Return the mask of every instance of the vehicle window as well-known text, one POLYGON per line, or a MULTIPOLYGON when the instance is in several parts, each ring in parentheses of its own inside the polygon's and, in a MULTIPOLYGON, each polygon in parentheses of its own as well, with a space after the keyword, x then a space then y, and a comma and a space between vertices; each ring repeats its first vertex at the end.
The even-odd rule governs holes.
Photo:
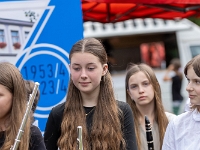
POLYGON ((200 45, 196 45, 194 46, 190 46, 190 50, 191 50, 192 57, 194 57, 199 54, 200 54, 200 45))

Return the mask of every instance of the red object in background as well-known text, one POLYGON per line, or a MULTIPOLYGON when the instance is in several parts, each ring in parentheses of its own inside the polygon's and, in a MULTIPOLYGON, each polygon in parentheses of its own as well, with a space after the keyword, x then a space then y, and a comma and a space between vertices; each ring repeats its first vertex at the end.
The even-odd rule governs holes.
POLYGON ((18 43, 14 43, 13 45, 16 50, 19 49, 20 49, 21 45, 21 44, 17 42, 18 43))
POLYGON ((4 42, 0 42, 0 49, 2 49, 6 47, 8 45, 4 42))
POLYGON ((145 63, 154 68, 161 68, 162 63, 165 62, 165 50, 163 42, 154 42, 150 43, 144 43, 140 45, 141 54, 142 62, 145 63))
POLYGON ((82 4, 83 18, 84 21, 91 21, 105 23, 112 23, 126 20, 130 19, 141 18, 151 18, 172 19, 179 19, 191 17, 200 17, 200 0, 82 0, 82 4))

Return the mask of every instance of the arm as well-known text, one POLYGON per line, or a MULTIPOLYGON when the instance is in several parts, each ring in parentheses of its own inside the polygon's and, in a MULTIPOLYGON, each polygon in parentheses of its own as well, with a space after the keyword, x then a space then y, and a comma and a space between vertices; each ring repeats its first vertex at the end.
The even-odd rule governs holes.
POLYGON ((32 125, 31 128, 31 135, 30 148, 28 149, 33 150, 46 150, 46 149, 42 135, 38 127, 32 125))
POLYGON ((173 71, 174 66, 172 65, 173 64, 169 65, 167 69, 163 78, 163 81, 170 81, 171 79, 170 75, 168 74, 172 71, 173 71))
POLYGON ((124 125, 123 132, 126 143, 126 149, 129 150, 137 150, 136 136, 135 134, 134 125, 134 121, 132 111, 130 107, 126 102, 125 104, 125 108, 123 109, 124 117, 124 125))
POLYGON ((176 150, 175 143, 176 142, 175 139, 174 132, 175 134, 174 129, 174 122, 173 124, 174 120, 170 121, 170 122, 167 127, 164 138, 162 148, 162 150, 176 150))
POLYGON ((60 135, 59 131, 60 127, 56 124, 58 124, 58 122, 56 122, 54 117, 53 116, 53 108, 49 115, 46 125, 44 135, 44 140, 46 147, 47 150, 56 150, 58 149, 57 142, 60 135))

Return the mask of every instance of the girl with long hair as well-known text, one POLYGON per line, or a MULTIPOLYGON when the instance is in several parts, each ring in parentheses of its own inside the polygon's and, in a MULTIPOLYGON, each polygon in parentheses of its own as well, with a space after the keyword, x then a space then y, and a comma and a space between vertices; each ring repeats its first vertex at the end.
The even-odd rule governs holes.
POLYGON ((66 102, 54 107, 50 113, 45 129, 44 138, 47 150, 57 150, 58 148, 62 150, 77 150, 77 127, 82 125, 83 131, 83 145, 85 150, 137 150, 134 128, 133 115, 130 107, 127 103, 116 100, 114 94, 112 83, 111 76, 108 70, 107 59, 107 54, 102 44, 99 40, 92 38, 85 38, 75 43, 72 48, 69 55, 70 63, 70 80, 68 88, 66 102))
POLYGON ((195 57, 187 63, 184 69, 184 74, 188 81, 188 84, 186 88, 187 91, 190 99, 190 109, 184 113, 183 113, 179 115, 172 121, 169 124, 166 131, 162 148, 162 150, 199 150, 200 148, 200 143, 199 145, 200 139, 200 88, 200 55, 198 55, 195 57))
POLYGON ((168 120, 172 118, 174 115, 168 112, 166 117, 166 114, 162 103, 161 96, 161 90, 155 74, 151 67, 145 64, 138 64, 138 65, 130 63, 127 69, 126 77, 125 81, 126 93, 126 99, 127 103, 131 106, 135 120, 134 119, 135 125, 135 129, 138 149, 141 150, 148 150, 146 136, 145 121, 145 117, 146 115, 149 119, 152 126, 152 132, 154 145, 154 149, 156 150, 160 150, 161 148, 165 132, 168 122, 168 120), (169 118, 167 118, 168 115, 169 118))
MULTIPOLYGON (((0 62, 0 150, 10 150, 11 147, 14 143, 21 124, 26 111, 27 105, 27 99, 28 99, 26 90, 25 83, 20 72, 15 66, 11 64, 6 62, 2 62, 1 64, 0 62)), ((31 116, 27 118, 27 122, 25 126, 23 135, 21 137, 19 145, 18 150, 46 150, 45 145, 40 130, 35 126, 31 125, 31 121, 32 115, 29 115, 31 116)))

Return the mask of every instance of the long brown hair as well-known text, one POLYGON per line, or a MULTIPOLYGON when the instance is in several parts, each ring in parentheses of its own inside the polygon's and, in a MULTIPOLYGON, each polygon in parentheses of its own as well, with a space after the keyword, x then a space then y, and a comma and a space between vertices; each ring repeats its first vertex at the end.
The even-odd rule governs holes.
MULTIPOLYGON (((111 76, 108 71, 102 79, 100 83, 100 90, 98 98, 97 106, 96 106, 93 118, 92 125, 90 134, 87 131, 86 122, 86 118, 82 102, 82 98, 80 92, 73 83, 71 79, 69 85, 68 90, 63 118, 61 126, 61 135, 58 141, 58 145, 60 149, 65 150, 76 150, 77 146, 77 126, 81 125, 83 128, 83 135, 84 149, 88 150, 92 149, 99 150, 121 150, 121 146, 125 149, 125 145, 121 128, 120 120, 122 116, 121 112, 118 107, 115 99, 112 85, 111 76)), ((107 63, 107 57, 106 52, 101 42, 96 39, 92 38, 87 38, 77 42, 72 48, 69 57, 70 61, 73 56, 74 52, 75 53, 85 52, 90 53, 99 58, 102 65, 107 63)))
POLYGON ((162 146, 164 136, 166 128, 168 124, 168 120, 165 114, 164 108, 162 102, 161 95, 161 91, 160 86, 155 75, 155 74, 151 68, 147 65, 142 63, 138 65, 130 63, 127 69, 126 77, 125 81, 126 93, 126 99, 127 103, 131 106, 135 120, 134 119, 135 125, 136 138, 137 140, 138 150, 141 150, 141 144, 139 128, 139 117, 137 117, 142 115, 136 105, 135 101, 131 99, 130 95, 128 94, 129 86, 129 81, 130 77, 136 73, 141 71, 145 74, 152 86, 154 91, 154 96, 155 114, 155 120, 157 121, 159 130, 160 138, 160 145, 162 146))
MULTIPOLYGON (((200 77, 200 55, 198 55, 196 56, 187 63, 184 69, 184 73, 186 78, 187 78, 187 72, 189 67, 191 66, 198 77, 200 77)), ((193 110, 197 109, 200 113, 200 109, 199 105, 192 105, 189 107, 193 110)))
MULTIPOLYGON (((12 145, 13 145, 19 129, 22 122, 22 120, 26 110, 27 99, 27 95, 24 81, 20 72, 15 66, 9 63, 5 62, 1 63, 0 64, 0 84, 6 87, 12 94, 13 99, 12 100, 12 106, 11 108, 9 117, 7 121, 9 125, 6 125, 5 137, 5 141, 1 149, 2 150, 9 150, 11 146, 12 145)), ((19 146, 18 150, 28 150, 29 148, 30 127, 31 123, 30 118, 28 118, 27 121, 21 141, 19 144, 19 146)))
MULTIPOLYGON (((31 80, 25 80, 25 84, 27 92, 27 94, 28 98, 30 95, 31 94, 32 94, 35 84, 35 82, 31 80)), ((40 90, 38 89, 33 103, 32 108, 32 112, 34 113, 36 109, 38 102, 40 98, 40 90)))

